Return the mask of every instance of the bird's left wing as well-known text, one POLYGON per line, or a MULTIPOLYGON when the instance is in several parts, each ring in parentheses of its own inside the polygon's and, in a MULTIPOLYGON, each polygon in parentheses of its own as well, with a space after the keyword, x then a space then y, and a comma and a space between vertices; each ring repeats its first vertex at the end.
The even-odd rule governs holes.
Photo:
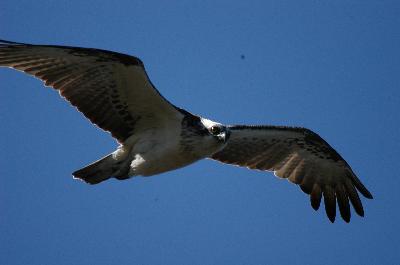
POLYGON ((222 162, 260 170, 274 171, 275 175, 282 178, 286 178, 292 182, 299 185, 304 192, 310 195, 311 204, 314 209, 318 209, 323 194, 326 212, 330 220, 334 223, 336 212, 336 199, 342 217, 346 222, 350 222, 350 215, 349 198, 355 210, 361 216, 365 215, 357 190, 367 198, 372 198, 371 194, 363 185, 343 158, 325 141, 317 134, 307 129, 303 128, 268 126, 229 126, 231 135, 226 146, 223 150, 213 154, 211 158, 222 162))
POLYGON ((44 81, 46 86, 50 86, 54 88, 92 122, 110 133, 121 143, 125 142, 130 136, 138 132, 161 127, 174 121, 180 121, 181 113, 160 94, 152 84, 147 75, 141 60, 135 57, 119 53, 99 49, 48 45, 33 45, 0 40, 0 66, 10 67, 34 76, 44 81))

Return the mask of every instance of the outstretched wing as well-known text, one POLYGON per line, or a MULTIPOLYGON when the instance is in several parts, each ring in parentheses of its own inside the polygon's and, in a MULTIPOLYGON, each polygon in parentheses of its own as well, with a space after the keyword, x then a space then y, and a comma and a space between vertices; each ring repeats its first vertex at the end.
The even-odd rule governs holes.
POLYGON ((135 57, 114 52, 96 49, 60 46, 34 45, 10 42, 0 40, 0 65, 23 71, 44 81, 46 86, 50 86, 54 88, 91 121, 103 129, 110 132, 121 143, 139 130, 154 128, 181 116, 179 110, 161 96, 148 78, 141 60, 135 57))
POLYGON ((364 215, 362 203, 358 195, 357 190, 366 197, 371 199, 372 195, 363 185, 343 158, 325 141, 319 135, 305 128, 279 127, 272 126, 230 126, 231 135, 226 146, 223 150, 213 154, 212 158, 222 162, 247 167, 253 169, 273 171, 276 176, 287 179, 296 184, 306 193, 310 195, 311 204, 314 209, 318 210, 323 195, 326 212, 330 220, 334 222, 336 214, 336 199, 342 217, 346 222, 350 222, 350 213, 349 198, 355 210, 360 216, 364 215))

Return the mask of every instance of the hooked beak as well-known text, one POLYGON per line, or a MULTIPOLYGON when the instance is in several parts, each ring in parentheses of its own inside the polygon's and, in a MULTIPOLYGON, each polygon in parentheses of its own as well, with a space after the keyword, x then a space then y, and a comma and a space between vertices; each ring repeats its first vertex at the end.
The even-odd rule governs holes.
POLYGON ((231 130, 225 129, 219 136, 218 138, 225 143, 227 142, 230 137, 231 132, 229 131, 231 130))

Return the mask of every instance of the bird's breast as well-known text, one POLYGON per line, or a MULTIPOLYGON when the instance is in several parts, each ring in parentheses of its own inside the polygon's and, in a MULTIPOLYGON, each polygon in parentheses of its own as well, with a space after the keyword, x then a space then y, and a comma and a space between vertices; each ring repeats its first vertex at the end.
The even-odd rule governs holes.
POLYGON ((180 130, 158 130, 144 134, 137 138, 131 150, 130 156, 132 160, 131 164, 130 175, 136 175, 149 176, 158 174, 183 167, 192 163, 193 163, 202 158, 202 157, 186 151, 182 146, 180 136, 180 130))
POLYGON ((138 153, 134 155, 134 158, 131 163, 131 171, 132 175, 151 176, 183 167, 195 162, 201 158, 192 156, 182 153, 178 146, 158 146, 144 153, 138 153))

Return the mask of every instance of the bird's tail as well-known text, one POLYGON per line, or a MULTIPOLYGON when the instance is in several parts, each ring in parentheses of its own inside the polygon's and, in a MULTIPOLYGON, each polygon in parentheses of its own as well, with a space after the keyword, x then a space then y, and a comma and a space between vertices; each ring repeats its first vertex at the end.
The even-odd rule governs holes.
POLYGON ((72 173, 75 179, 80 179, 90 184, 97 184, 108 179, 112 177, 119 179, 125 179, 129 178, 128 174, 129 170, 129 164, 125 163, 124 164, 125 160, 120 160, 115 158, 112 153, 89 165, 72 173))

